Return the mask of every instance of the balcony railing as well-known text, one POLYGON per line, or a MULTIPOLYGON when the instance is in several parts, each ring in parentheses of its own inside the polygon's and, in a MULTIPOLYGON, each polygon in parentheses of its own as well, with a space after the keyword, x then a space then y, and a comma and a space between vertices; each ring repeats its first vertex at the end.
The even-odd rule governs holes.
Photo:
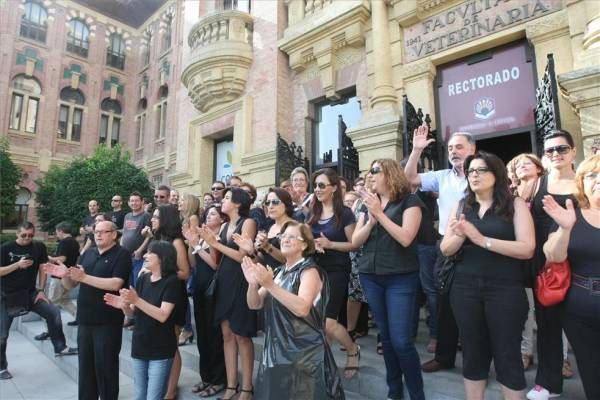
POLYGON ((125 55, 124 54, 115 52, 107 48, 106 64, 115 68, 122 70, 124 70, 125 55))
POLYGON ((304 10, 305 12, 305 16, 307 16, 318 13, 321 10, 333 2, 333 0, 304 0, 305 4, 304 10))
POLYGON ((253 25, 252 18, 248 13, 236 10, 226 10, 209 16, 203 19, 192 27, 188 39, 188 43, 191 49, 194 50, 216 42, 229 40, 234 41, 240 41, 251 44, 252 40, 253 25))

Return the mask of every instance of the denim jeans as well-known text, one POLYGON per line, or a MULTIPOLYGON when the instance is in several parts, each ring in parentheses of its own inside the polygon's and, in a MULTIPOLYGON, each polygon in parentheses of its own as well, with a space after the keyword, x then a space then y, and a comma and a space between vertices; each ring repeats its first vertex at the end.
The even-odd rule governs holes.
POLYGON ((423 382, 419 357, 411 337, 413 316, 416 299, 419 276, 418 272, 406 274, 380 275, 360 273, 360 280, 380 332, 386 369, 386 379, 389 390, 388 397, 392 399, 401 399, 403 395, 403 375, 406 382, 407 389, 411 400, 424 400, 423 382))
POLYGON ((157 360, 145 360, 133 358, 134 386, 134 400, 162 400, 166 392, 173 358, 157 360))
POLYGON ((437 322, 438 318, 437 291, 434 276, 434 269, 436 258, 436 249, 435 245, 426 245, 418 244, 418 255, 420 267, 420 281, 422 289, 426 296, 428 312, 427 323, 429 330, 430 338, 437 338, 437 322))
POLYGON ((139 260, 132 257, 132 270, 129 281, 129 285, 133 287, 135 287, 139 273, 142 268, 144 263, 144 259, 139 259, 139 260))
MULTIPOLYGON (((50 338, 56 353, 60 352, 67 347, 65 337, 63 332, 60 311, 56 306, 50 303, 40 300, 31 307, 30 311, 40 315, 46 321, 50 338)), ((0 370, 7 369, 8 365, 6 354, 8 337, 13 320, 8 314, 4 300, 0 294, 0 370)), ((32 303, 38 291, 30 291, 31 303, 32 303)))

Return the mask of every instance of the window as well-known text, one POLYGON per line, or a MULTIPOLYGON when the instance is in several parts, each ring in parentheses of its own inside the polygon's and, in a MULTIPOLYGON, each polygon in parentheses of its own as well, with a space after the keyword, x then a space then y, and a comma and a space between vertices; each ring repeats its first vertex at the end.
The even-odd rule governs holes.
POLYGON ((83 57, 87 58, 88 54, 89 46, 89 29, 87 25, 81 20, 77 19, 72 19, 69 23, 68 29, 67 42, 67 51, 71 52, 83 57))
POLYGON ((112 147, 118 144, 119 139, 121 115, 122 111, 120 103, 116 100, 107 98, 102 101, 101 106, 100 134, 99 143, 102 144, 107 144, 108 147, 112 147), (110 138, 110 141, 107 139, 110 138))
POLYGON ((144 134, 146 123, 146 113, 144 112, 136 117, 136 148, 142 148, 144 144, 144 134))
POLYGON ((163 52, 171 48, 172 36, 172 30, 173 18, 170 16, 166 19, 165 24, 166 22, 166 27, 162 37, 162 46, 161 51, 163 52))
POLYGON ((222 0, 221 5, 219 6, 221 6, 223 10, 237 10, 244 11, 250 13, 251 9, 251 7, 250 0, 222 0))
POLYGON ((17 75, 12 82, 12 98, 9 122, 9 129, 29 133, 36 133, 37 129, 37 117, 41 92, 41 87, 37 81, 33 78, 28 77, 24 75, 17 75))
POLYGON ((143 66, 147 66, 149 64, 150 60, 151 43, 152 37, 151 33, 147 33, 146 36, 147 43, 143 46, 142 57, 141 56, 143 66))
POLYGON ((122 36, 116 33, 110 35, 109 41, 109 45, 107 50, 106 65, 123 70, 125 61, 125 43, 122 36))
POLYGON ((58 123, 58 138, 60 139, 72 141, 80 141, 81 137, 83 114, 83 106, 85 103, 85 99, 83 93, 79 90, 68 87, 61 90, 58 123))
POLYGON ((159 93, 160 101, 156 107, 156 112, 157 122, 155 138, 157 140, 162 140, 165 136, 166 124, 167 112, 167 108, 168 86, 164 85, 159 88, 159 93))
POLYGON ((315 165, 334 163, 338 162, 338 149, 340 145, 339 118, 340 116, 348 128, 355 127, 359 122, 361 115, 360 105, 357 98, 354 96, 344 98, 340 101, 333 103, 328 102, 320 104, 316 106, 316 117, 313 128, 314 136, 314 161, 315 165))
POLYGON ((20 29, 20 36, 44 43, 46 42, 47 26, 47 13, 45 8, 40 4, 34 1, 29 1, 25 3, 25 12, 22 17, 20 29))
POLYGON ((15 202, 14 209, 4 218, 2 218, 1 223, 2 229, 13 229, 23 222, 27 221, 28 208, 28 204, 31 198, 31 193, 27 188, 22 187, 18 190, 15 202))

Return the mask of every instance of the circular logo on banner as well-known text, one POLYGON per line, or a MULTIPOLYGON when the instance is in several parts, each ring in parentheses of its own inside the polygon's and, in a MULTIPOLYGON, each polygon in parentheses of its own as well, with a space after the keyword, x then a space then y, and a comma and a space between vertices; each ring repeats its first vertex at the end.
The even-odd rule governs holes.
POLYGON ((476 119, 485 120, 490 118, 496 113, 495 106, 495 101, 493 98, 485 97, 480 99, 475 103, 474 108, 474 115, 476 119))

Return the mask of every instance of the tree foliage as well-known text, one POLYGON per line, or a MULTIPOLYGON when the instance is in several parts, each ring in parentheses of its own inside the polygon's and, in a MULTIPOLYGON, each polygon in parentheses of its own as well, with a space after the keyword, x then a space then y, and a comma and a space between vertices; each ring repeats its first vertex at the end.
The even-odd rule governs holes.
POLYGON ((113 195, 120 194, 124 201, 123 205, 125 209, 129 193, 135 191, 140 192, 147 200, 153 195, 152 186, 145 171, 131 163, 130 153, 122 150, 119 146, 109 149, 103 146, 99 146, 92 155, 87 157, 81 156, 73 160, 64 168, 53 166, 48 173, 36 181, 38 188, 35 199, 38 203, 38 217, 44 231, 52 232, 56 224, 62 221, 68 221, 79 227, 83 219, 88 213, 87 205, 90 199, 96 199, 100 206, 100 212, 111 212, 110 200, 113 195))
POLYGON ((5 138, 0 138, 0 219, 4 219, 15 210, 15 202, 17 195, 19 186, 22 180, 22 170, 9 158, 9 141, 5 138))

